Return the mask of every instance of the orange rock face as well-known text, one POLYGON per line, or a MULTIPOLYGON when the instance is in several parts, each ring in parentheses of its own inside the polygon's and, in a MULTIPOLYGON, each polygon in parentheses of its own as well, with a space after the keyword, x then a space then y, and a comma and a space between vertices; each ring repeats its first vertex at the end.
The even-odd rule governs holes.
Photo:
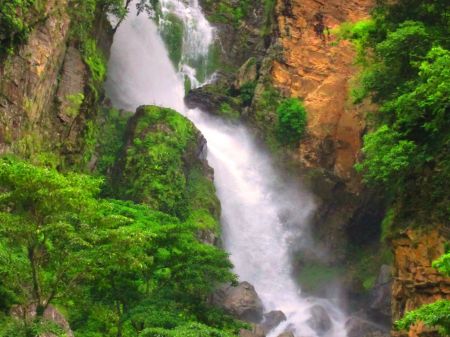
POLYGON ((329 0, 325 1, 309 0, 278 0, 277 8, 278 26, 283 53, 283 61, 276 61, 273 66, 272 74, 275 85, 288 95, 304 99, 308 114, 308 134, 302 142, 298 151, 298 157, 305 167, 322 167, 330 170, 345 180, 349 180, 354 176, 353 167, 361 147, 361 136, 365 127, 364 116, 370 107, 366 105, 354 106, 349 99, 349 84, 357 69, 354 64, 355 53, 350 43, 346 41, 337 42, 335 37, 325 29, 323 35, 317 33, 318 15, 322 17, 323 27, 327 27, 331 30, 344 22, 353 22, 368 17, 374 2, 373 0, 329 0))
MULTIPOLYGON (((392 305, 393 321, 400 319, 405 313, 421 306, 421 305, 431 303, 439 299, 450 299, 450 278, 442 275, 435 269, 431 265, 433 261, 442 255, 445 251, 444 246, 450 235, 443 229, 438 228, 427 232, 409 229, 399 238, 393 241, 395 264, 392 305)), ((411 328, 408 335, 410 337, 423 336, 430 336, 429 332, 421 323, 411 328)), ((406 334, 399 333, 395 336, 406 336, 406 334)))

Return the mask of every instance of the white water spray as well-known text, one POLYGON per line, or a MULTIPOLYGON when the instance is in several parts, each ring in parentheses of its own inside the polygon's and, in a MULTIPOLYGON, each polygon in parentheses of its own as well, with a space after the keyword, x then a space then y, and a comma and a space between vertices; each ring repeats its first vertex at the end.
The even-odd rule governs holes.
MULTIPOLYGON (((215 182, 222 209, 223 236, 225 247, 230 254, 236 272, 242 281, 248 281, 254 285, 263 302, 266 311, 282 310, 289 318, 267 336, 274 337, 287 330, 293 331, 296 337, 319 336, 307 323, 311 315, 310 308, 319 304, 327 311, 333 323, 332 329, 320 337, 345 337, 344 314, 328 300, 303 297, 300 290, 292 279, 289 249, 292 243, 302 240, 308 219, 314 210, 314 205, 308 194, 302 193, 300 186, 283 180, 280 173, 274 167, 268 154, 258 146, 245 127, 224 122, 197 109, 189 111, 184 104, 183 67, 176 71, 170 61, 166 49, 155 24, 144 15, 136 16, 133 7, 129 16, 122 24, 115 35, 109 65, 109 72, 106 87, 107 93, 116 107, 132 110, 142 104, 154 104, 173 108, 190 118, 204 135, 208 143, 208 161, 215 171, 215 182)), ((185 58, 205 57, 213 40, 213 31, 203 15, 196 0, 188 2, 180 0, 160 0, 163 11, 177 15, 185 25, 185 43, 183 50, 185 58)))

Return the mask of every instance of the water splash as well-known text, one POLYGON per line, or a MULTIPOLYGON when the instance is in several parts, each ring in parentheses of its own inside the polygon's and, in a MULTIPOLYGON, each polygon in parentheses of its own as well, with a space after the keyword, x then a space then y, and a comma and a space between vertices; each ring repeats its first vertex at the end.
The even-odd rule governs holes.
MULTIPOLYGON (((143 15, 135 16, 132 10, 127 20, 122 23, 115 36, 111 54, 106 91, 116 107, 132 110, 143 104, 156 104, 176 109, 191 119, 204 135, 208 143, 208 161, 215 171, 215 182, 222 209, 223 239, 239 278, 253 283, 262 300, 266 311, 282 310, 288 319, 267 336, 274 337, 286 330, 292 330, 297 337, 309 336, 314 337, 319 335, 306 323, 311 316, 311 308, 316 305, 322 306, 331 318, 333 324, 331 330, 319 337, 345 337, 344 314, 328 300, 302 296, 301 292, 291 276, 290 248, 293 242, 304 241, 308 220, 314 211, 314 204, 310 196, 296 183, 282 178, 282 174, 275 168, 269 155, 259 146, 244 126, 226 123, 197 109, 191 110, 186 108, 183 101, 184 93, 183 80, 186 73, 195 78, 195 70, 183 61, 179 69, 174 69, 155 23, 143 15)), ((177 0, 160 0, 164 14, 175 13, 187 27, 183 52, 183 60, 201 57, 206 58, 213 39, 213 30, 204 17, 196 0, 188 2, 177 0)))

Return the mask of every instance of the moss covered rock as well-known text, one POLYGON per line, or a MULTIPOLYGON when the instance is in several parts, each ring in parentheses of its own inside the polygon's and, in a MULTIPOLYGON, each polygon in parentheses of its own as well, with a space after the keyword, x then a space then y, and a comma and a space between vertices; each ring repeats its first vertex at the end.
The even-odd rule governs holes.
POLYGON ((200 237, 205 242, 213 243, 217 237, 219 225, 218 221, 220 214, 220 204, 215 194, 215 190, 212 180, 212 170, 207 164, 205 158, 206 141, 202 135, 188 119, 171 109, 154 106, 141 106, 128 122, 123 150, 114 170, 113 184, 115 196, 146 204, 152 208, 174 215, 198 228, 200 237))

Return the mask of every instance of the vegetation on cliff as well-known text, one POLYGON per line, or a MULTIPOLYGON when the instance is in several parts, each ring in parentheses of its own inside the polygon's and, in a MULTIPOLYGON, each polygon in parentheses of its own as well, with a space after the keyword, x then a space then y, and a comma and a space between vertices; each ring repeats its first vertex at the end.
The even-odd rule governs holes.
POLYGON ((307 121, 306 116, 306 112, 305 108, 300 100, 296 98, 290 98, 281 102, 277 109, 277 115, 278 119, 277 128, 277 134, 278 138, 281 143, 286 145, 293 144, 297 144, 303 134, 305 130, 307 121))
MULTIPOLYGON (((380 1, 374 11, 372 20, 364 21, 342 31, 355 42, 359 54, 358 61, 364 67, 359 79, 361 84, 353 92, 354 99, 358 101, 369 96, 380 107, 372 120, 372 130, 364 137, 363 160, 355 166, 364 176, 366 183, 383 188, 389 196, 391 206, 383 226, 383 238, 388 238, 403 228, 409 226, 425 228, 438 225, 450 226, 450 195, 447 184, 450 179, 450 162, 448 156, 450 149, 450 45, 449 32, 450 4, 443 0, 430 2, 401 0, 396 2, 380 1)), ((405 318, 397 323, 397 328, 406 329, 419 320, 430 326, 438 326, 444 335, 448 335, 450 327, 450 308, 448 300, 442 300, 406 314, 405 318)), ((434 264, 445 276, 449 273, 448 254, 434 264)))
MULTIPOLYGON (((450 300, 439 300, 435 302, 421 307, 415 310, 409 312, 400 320, 396 322, 396 328, 407 330, 414 324, 420 321, 430 327, 437 327, 442 336, 450 336, 450 300)), ((437 260, 433 262, 433 266, 446 276, 450 276, 450 251, 449 251, 437 260)))
POLYGON ((135 202, 110 199, 101 196, 102 190, 112 192, 111 186, 104 186, 104 179, 71 172, 61 173, 52 168, 33 165, 12 157, 5 157, 0 160, 0 261, 1 327, 0 336, 35 336, 38 331, 52 331, 63 337, 64 331, 40 318, 49 306, 60 308, 66 314, 77 337, 111 336, 231 336, 240 326, 220 311, 207 305, 206 299, 218 283, 235 281, 227 254, 215 246, 201 242, 198 235, 205 231, 217 231, 219 206, 212 183, 206 176, 197 152, 198 132, 188 120, 170 109, 147 107, 140 110, 130 121, 125 132, 123 118, 113 113, 108 123, 121 125, 126 139, 117 136, 122 132, 108 132, 108 139, 113 140, 111 151, 105 151, 106 143, 100 144, 105 160, 99 159, 103 170, 120 158, 126 167, 121 185, 127 199, 135 199, 135 202), (12 307, 36 305, 36 318, 29 317, 24 320, 7 316, 12 307), (169 171, 177 185, 163 179, 169 171), (118 140, 122 138, 122 149, 118 150, 118 140), (159 208, 171 214, 160 213, 159 208))
POLYGON ((447 1, 436 1, 431 4, 426 4, 421 1, 400 1, 393 4, 380 4, 373 13, 373 21, 357 25, 351 34, 361 48, 360 62, 365 66, 361 78, 361 85, 358 89, 357 99, 368 95, 381 107, 375 117, 374 130, 366 136, 363 151, 366 157, 357 167, 364 175, 367 182, 384 186, 395 197, 396 222, 436 223, 448 221, 450 215, 449 202, 449 194, 444 184, 450 179, 450 164, 448 157, 450 138, 450 43, 448 32, 448 21, 450 9, 447 1))

